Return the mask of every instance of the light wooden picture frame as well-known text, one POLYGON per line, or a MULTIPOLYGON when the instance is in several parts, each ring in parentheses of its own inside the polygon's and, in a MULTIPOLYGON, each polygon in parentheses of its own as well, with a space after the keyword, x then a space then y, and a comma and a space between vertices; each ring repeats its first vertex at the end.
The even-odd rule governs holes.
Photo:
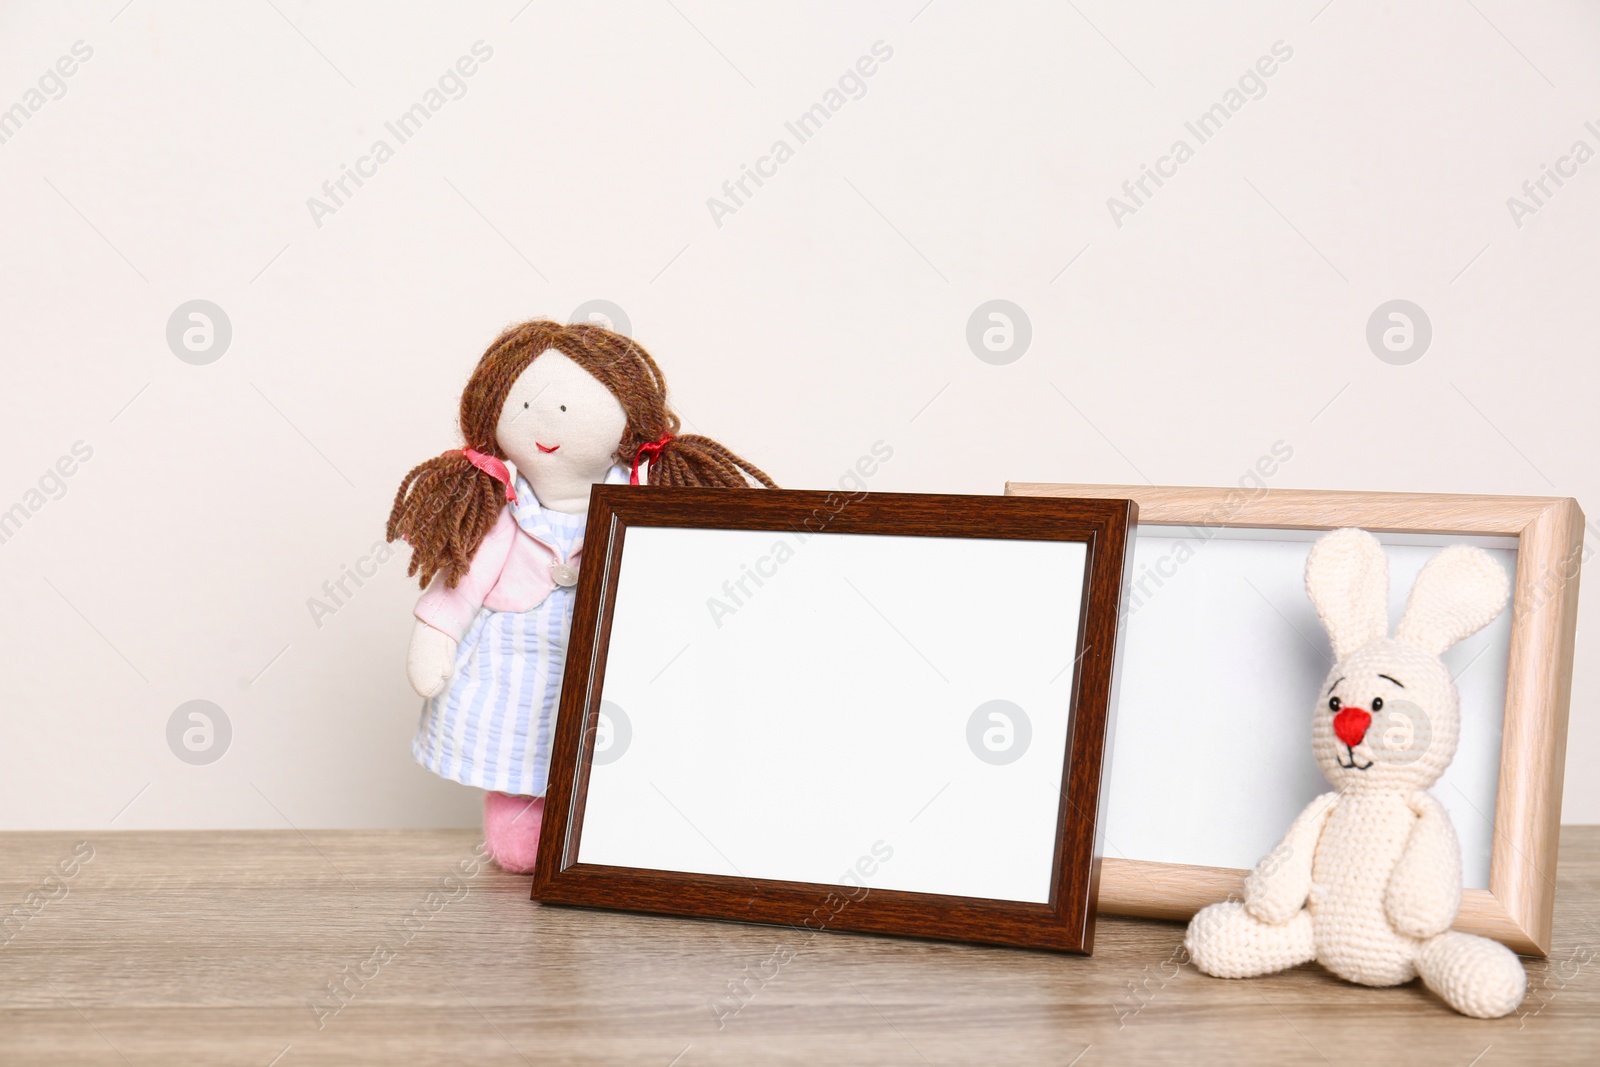
MULTIPOLYGON (((1200 531, 1319 531, 1354 525, 1378 534, 1504 539, 1516 547, 1499 755, 1491 838, 1487 846, 1487 888, 1466 888, 1456 928, 1497 939, 1523 954, 1549 954, 1580 569, 1584 550, 1585 518, 1572 498, 1007 482, 1006 495, 1124 498, 1139 504, 1139 527, 1188 527, 1200 531)), ((1115 857, 1108 848, 1100 872, 1099 909, 1104 913, 1185 920, 1203 906, 1241 893, 1247 869, 1115 857)), ((1309 732, 1304 714, 1285 717, 1283 730, 1309 732)), ((1115 780, 1117 752, 1111 752, 1111 778, 1115 780)), ((1204 799, 1188 796, 1185 804, 1204 804, 1204 799)), ((1296 812, 1284 815, 1283 829, 1296 812)))

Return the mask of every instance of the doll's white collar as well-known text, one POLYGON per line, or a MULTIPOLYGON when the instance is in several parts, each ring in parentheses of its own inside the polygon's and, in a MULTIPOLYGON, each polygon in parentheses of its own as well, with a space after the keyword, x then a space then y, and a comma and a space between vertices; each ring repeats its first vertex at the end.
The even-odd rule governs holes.
MULTIPOLYGON (((535 536, 540 530, 549 535, 541 516, 543 507, 530 484, 519 471, 514 480, 516 499, 511 504, 513 515, 519 525, 535 536)), ((626 484, 629 480, 629 469, 619 464, 612 464, 601 484, 626 484)))

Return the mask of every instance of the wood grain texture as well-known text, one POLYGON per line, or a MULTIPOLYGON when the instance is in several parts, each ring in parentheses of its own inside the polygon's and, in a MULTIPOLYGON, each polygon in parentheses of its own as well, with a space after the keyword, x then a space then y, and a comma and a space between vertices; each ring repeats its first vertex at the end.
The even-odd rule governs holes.
POLYGON ((1520 951, 1544 951, 1549 945, 1575 638, 1585 517, 1574 500, 1559 498, 1532 519, 1521 534, 1512 609, 1513 621, 1489 889, 1510 919, 1520 927, 1524 938, 1511 944, 1520 951))
POLYGON ((1177 923, 1102 917, 1094 957, 541 906, 528 901, 528 880, 487 867, 464 877, 479 838, 472 831, 0 834, 0 901, 12 916, 83 839, 95 856, 0 936, 0 1062, 8 1067, 202 1064, 226 1067, 303 1067, 376 1063, 486 1067, 778 1065, 1243 1064, 1373 1067, 1385 1064, 1569 1065, 1592 1062, 1600 1033, 1600 826, 1563 829, 1551 959, 1526 961, 1532 992, 1518 1015, 1490 1022, 1457 1016, 1415 983, 1395 989, 1368 989, 1341 982, 1313 964, 1255 981, 1222 981, 1201 975, 1183 961, 1177 923), (329 982, 346 986, 342 999, 329 996, 329 982))
POLYGON ((999 499, 989 496, 768 490, 748 493, 696 488, 648 488, 597 485, 590 499, 586 561, 577 589, 566 674, 561 698, 532 896, 542 902, 778 924, 789 927, 903 934, 1077 952, 1093 950, 1097 877, 1096 824, 1122 590, 1137 507, 1125 499, 999 499), (899 890, 879 890, 859 895, 841 886, 581 863, 578 859, 618 582, 630 527, 969 538, 1001 538, 1084 543, 1086 560, 1076 648, 1060 650, 1076 665, 1072 680, 1049 898, 1046 903, 981 899, 899 890))
MULTIPOLYGON (((1585 519, 1572 498, 1296 490, 1033 483, 1010 482, 1007 495, 1132 498, 1139 504, 1141 524, 1300 529, 1358 526, 1372 531, 1462 535, 1509 535, 1518 537, 1518 558, 1511 609, 1513 616, 1489 890, 1467 890, 1457 928, 1495 938, 1522 952, 1544 954, 1549 946, 1585 519)), ((1100 910, 1120 914, 1179 918, 1233 891, 1245 872, 1107 859, 1102 868, 1100 910)))
POLYGON ((1547 509, 1564 498, 1314 490, 1221 488, 1063 483, 1006 482, 1006 495, 1085 497, 1097 496, 1128 497, 1141 503, 1141 521, 1157 525, 1193 525, 1301 529, 1321 529, 1356 525, 1368 530, 1440 534, 1463 533, 1518 535, 1547 509))

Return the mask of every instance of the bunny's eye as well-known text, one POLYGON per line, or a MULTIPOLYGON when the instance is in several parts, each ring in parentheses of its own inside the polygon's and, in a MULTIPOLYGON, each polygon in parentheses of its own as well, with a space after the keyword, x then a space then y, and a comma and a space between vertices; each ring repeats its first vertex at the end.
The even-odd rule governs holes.
POLYGON ((567 409, 566 405, 560 405, 560 410, 564 413, 567 409))
POLYGON ((1381 710, 1384 705, 1384 700, 1380 697, 1375 697, 1372 701, 1371 706, 1371 710, 1375 713, 1381 710))
POLYGON ((1328 701, 1329 711, 1338 712, 1342 706, 1341 699, 1335 696, 1328 701))

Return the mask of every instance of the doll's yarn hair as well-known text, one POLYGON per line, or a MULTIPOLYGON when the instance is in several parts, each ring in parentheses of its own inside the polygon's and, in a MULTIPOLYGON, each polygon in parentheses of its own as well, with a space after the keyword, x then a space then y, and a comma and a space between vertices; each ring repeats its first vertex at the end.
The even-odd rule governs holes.
MULTIPOLYGON (((504 460, 494 433, 511 386, 538 356, 551 349, 563 353, 605 385, 617 397, 628 421, 615 459, 631 466, 641 447, 671 435, 647 468, 649 485, 746 488, 752 480, 770 489, 777 486, 765 473, 714 440, 697 434, 678 434, 681 419, 668 407, 665 379, 651 355, 633 339, 591 323, 564 324, 538 319, 507 328, 485 351, 462 394, 459 425, 467 448, 504 460)), ((406 475, 396 494, 386 530, 387 540, 404 539, 413 550, 408 575, 417 575, 424 588, 441 571, 447 587, 454 587, 467 572, 475 552, 497 520, 506 500, 503 485, 456 450, 421 462, 406 475)))

